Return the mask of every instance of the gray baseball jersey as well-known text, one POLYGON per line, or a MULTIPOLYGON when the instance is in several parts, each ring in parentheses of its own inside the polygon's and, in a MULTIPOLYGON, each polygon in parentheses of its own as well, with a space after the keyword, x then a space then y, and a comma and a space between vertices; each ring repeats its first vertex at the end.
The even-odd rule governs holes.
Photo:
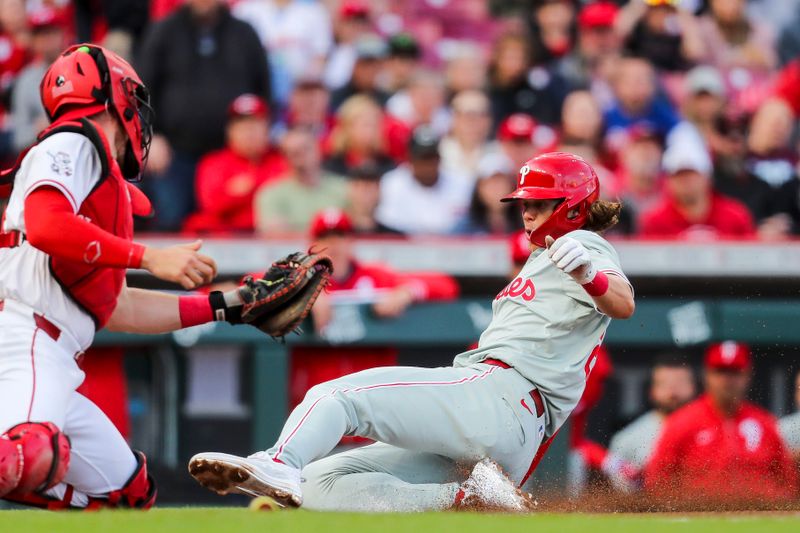
POLYGON ((655 410, 651 410, 635 420, 614 435, 609 444, 609 452, 631 464, 641 469, 645 466, 651 455, 656 441, 663 425, 664 417, 655 410))
POLYGON ((783 417, 779 420, 779 431, 791 451, 796 452, 800 451, 800 412, 799 412, 783 417))
MULTIPOLYGON (((583 392, 586 379, 594 363, 593 351, 601 342, 611 319, 595 308, 593 300, 579 284, 553 264, 544 249, 537 249, 532 254, 516 278, 497 295, 492 305, 493 311, 491 322, 480 338, 478 348, 457 355, 453 366, 466 366, 491 358, 500 360, 512 366, 539 389, 545 399, 547 418, 547 435, 552 435, 563 423, 577 404, 583 392)), ((617 253, 609 243, 596 233, 578 229, 568 234, 586 247, 596 268, 600 271, 620 276, 627 281, 622 271, 617 253)))

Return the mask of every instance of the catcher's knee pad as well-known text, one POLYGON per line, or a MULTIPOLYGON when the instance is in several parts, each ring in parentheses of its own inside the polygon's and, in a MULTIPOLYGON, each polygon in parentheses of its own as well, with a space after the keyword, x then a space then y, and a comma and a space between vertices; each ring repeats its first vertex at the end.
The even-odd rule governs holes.
MULTIPOLYGON (((70 443, 68 438, 55 424, 48 422, 25 422, 12 427, 0 437, 0 441, 5 441, 1 449, 5 449, 5 459, 10 462, 17 460, 21 466, 16 483, 8 491, 13 490, 18 493, 40 492, 49 489, 62 481, 68 470, 70 457, 70 443), (9 449, 9 443, 14 450, 9 449)), ((13 466, 7 462, 0 469, 13 474, 13 466)), ((0 480, 4 475, 0 470, 0 480)), ((5 462, 0 458, 0 464, 5 462)), ((0 495, 4 495, 1 488, 0 495)), ((1 458, 4 452, 0 451, 1 458)))
POLYGON ((122 488, 111 492, 104 497, 91 497, 87 509, 112 508, 128 508, 146 510, 152 507, 155 503, 157 495, 157 488, 154 481, 147 471, 146 457, 141 451, 134 451, 137 461, 137 468, 122 488))
POLYGON ((7 436, 4 434, 0 436, 0 498, 1 498, 16 488, 21 478, 23 469, 22 450, 18 444, 9 440, 7 436))

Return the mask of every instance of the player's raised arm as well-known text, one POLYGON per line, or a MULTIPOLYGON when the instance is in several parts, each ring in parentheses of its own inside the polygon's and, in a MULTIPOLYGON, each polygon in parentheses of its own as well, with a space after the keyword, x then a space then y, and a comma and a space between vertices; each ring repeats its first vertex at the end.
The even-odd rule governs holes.
POLYGON ((635 310, 635 305, 631 287, 627 280, 618 275, 601 271, 594 265, 591 255, 585 246, 577 240, 568 236, 564 236, 556 240, 549 235, 546 239, 548 256, 558 268, 571 276, 592 298, 597 308, 611 318, 622 319, 630 318, 635 310))

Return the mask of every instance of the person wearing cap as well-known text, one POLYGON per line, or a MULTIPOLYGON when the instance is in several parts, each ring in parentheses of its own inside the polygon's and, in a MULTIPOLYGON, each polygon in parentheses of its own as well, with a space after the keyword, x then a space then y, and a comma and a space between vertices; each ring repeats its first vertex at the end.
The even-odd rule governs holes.
POLYGON ((322 155, 318 140, 311 131, 301 128, 295 128, 286 133, 282 141, 282 150, 289 164, 289 169, 284 178, 264 185, 257 190, 254 199, 254 213, 257 231, 265 235, 288 234, 305 234, 315 213, 322 209, 330 207, 345 207, 347 199, 347 184, 342 176, 325 171, 322 166, 322 155))
POLYGON ((586 88, 598 77, 600 69, 604 61, 619 54, 621 46, 621 40, 614 30, 614 26, 619 9, 614 2, 603 0, 584 4, 577 15, 577 38, 575 50, 563 59, 559 68, 572 86, 586 88))
POLYGON ((537 139, 540 131, 552 134, 552 129, 545 127, 539 127, 535 120, 530 115, 523 113, 514 113, 503 120, 500 124, 496 134, 499 151, 507 160, 511 168, 515 171, 520 168, 534 154, 538 153, 537 139))
POLYGON ((358 0, 346 0, 340 3, 333 27, 335 43, 327 59, 323 75, 324 84, 330 90, 336 90, 347 84, 353 71, 357 56, 355 42, 372 31, 371 13, 369 5, 366 1, 358 0))
POLYGON ((229 117, 226 129, 227 147, 204 156, 199 162, 196 177, 196 191, 199 211, 190 216, 184 225, 185 231, 250 232, 254 230, 253 200, 255 192, 258 188, 283 176, 290 168, 282 152, 270 145, 269 132, 269 111, 265 101, 254 94, 245 94, 236 98, 229 107, 229 117))
POLYGON ((800 371, 795 375, 794 384, 794 394, 793 398, 796 411, 779 419, 779 430, 784 440, 789 448, 796 463, 800 467, 800 371))
POLYGON ((39 85, 47 68, 59 56, 65 45, 66 35, 60 18, 57 12, 46 8, 42 8, 31 13, 28 18, 28 26, 31 33, 30 50, 34 57, 33 61, 22 70, 16 80, 11 95, 11 111, 13 123, 13 148, 19 152, 34 142, 39 132, 49 124, 44 111, 38 91, 39 85))
POLYGON ((704 366, 705 393, 668 417, 644 473, 645 488, 654 496, 668 498, 670 502, 718 502, 775 503, 794 499, 797 489, 797 475, 789 452, 779 434, 775 417, 762 408, 745 400, 752 376, 752 359, 750 349, 744 344, 729 341, 710 346, 705 355, 704 366))
POLYGON ((462 178, 454 177, 443 170, 439 153, 439 145, 440 139, 429 126, 419 126, 412 133, 409 145, 410 160, 383 176, 381 180, 381 199, 376 215, 377 220, 387 226, 407 234, 446 234, 451 232, 467 210, 473 186, 462 178))
POLYGON ((388 95, 380 85, 380 76, 384 72, 385 62, 388 56, 388 46, 383 38, 375 34, 368 34, 358 38, 354 43, 356 56, 351 75, 347 83, 333 92, 331 99, 331 106, 334 111, 347 99, 356 94, 365 94, 370 96, 383 106, 388 99, 388 95))
POLYGON ((464 180, 470 186, 474 185, 477 178, 479 162, 495 149, 489 141, 492 123, 490 100, 483 91, 464 91, 454 96, 451 103, 452 113, 452 121, 449 133, 442 139, 439 149, 443 170, 457 178, 464 180))
POLYGON ((386 70, 387 78, 385 87, 391 94, 407 88, 416 70, 421 68, 421 50, 419 44, 413 35, 401 32, 391 36, 388 41, 388 46, 389 50, 386 65, 386 70))
POLYGON ((514 190, 514 179, 515 169, 504 155, 497 153, 486 156, 478 165, 478 177, 475 184, 468 212, 455 229, 453 233, 468 235, 506 235, 520 228, 518 211, 509 204, 500 200, 506 196, 514 190))
POLYGON ((267 54, 271 75, 273 99, 280 104, 285 104, 295 80, 307 74, 321 75, 325 64, 325 60, 333 44, 333 36, 331 19, 325 6, 318 2, 309 2, 302 0, 244 0, 233 3, 232 12, 234 16, 250 24, 255 30, 267 54))
POLYGON ((666 149, 662 161, 662 166, 666 175, 664 186, 664 196, 660 203, 642 214, 639 221, 640 235, 648 237, 680 238, 685 239, 699 238, 734 237, 747 238, 755 235, 754 219, 745 205, 738 201, 720 194, 714 190, 711 177, 713 170, 711 160, 702 140, 698 138, 697 142, 675 142, 666 149))

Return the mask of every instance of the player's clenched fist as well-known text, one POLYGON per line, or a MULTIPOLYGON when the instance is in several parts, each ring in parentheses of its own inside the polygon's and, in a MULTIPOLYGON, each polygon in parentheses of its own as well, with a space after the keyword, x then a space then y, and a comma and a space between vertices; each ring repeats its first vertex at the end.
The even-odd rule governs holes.
POLYGON ((194 242, 160 249, 150 247, 146 248, 142 258, 142 267, 160 279, 180 284, 186 289, 193 289, 208 283, 216 276, 217 268, 214 260, 198 252, 203 242, 198 240, 194 242))
POLYGON ((583 244, 573 238, 564 235, 555 241, 551 236, 547 236, 545 240, 547 247, 547 253, 552 262, 560 269, 571 276, 581 285, 590 282, 595 276, 596 270, 592 262, 590 254, 583 244))

